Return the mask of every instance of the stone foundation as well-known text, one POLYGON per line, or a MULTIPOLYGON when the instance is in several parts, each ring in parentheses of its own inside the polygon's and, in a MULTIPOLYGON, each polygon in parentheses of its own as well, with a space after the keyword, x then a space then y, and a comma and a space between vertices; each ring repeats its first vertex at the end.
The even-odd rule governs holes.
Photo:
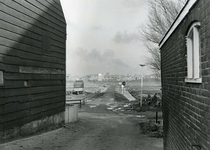
POLYGON ((66 104, 65 115, 65 123, 69 123, 78 121, 78 105, 76 105, 66 104))
POLYGON ((0 131, 0 143, 2 143, 10 140, 14 140, 18 138, 25 137, 31 135, 37 134, 37 133, 49 131, 60 127, 64 125, 64 121, 65 113, 63 112, 50 116, 46 117, 39 120, 34 121, 26 124, 22 126, 13 128, 5 131, 0 131))

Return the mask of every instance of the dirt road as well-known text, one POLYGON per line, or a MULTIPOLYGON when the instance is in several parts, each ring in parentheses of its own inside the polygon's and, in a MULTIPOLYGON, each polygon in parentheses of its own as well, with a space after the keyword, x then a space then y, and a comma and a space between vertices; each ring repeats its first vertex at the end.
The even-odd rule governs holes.
POLYGON ((106 109, 114 105, 119 105, 114 100, 114 86, 111 86, 103 96, 95 98, 90 101, 80 110, 79 115, 79 121, 75 123, 66 124, 66 126, 60 129, 54 131, 24 139, 15 141, 1 145, 0 146, 0 150, 162 150, 162 138, 156 138, 141 134, 139 129, 138 122, 143 121, 143 118, 139 118, 139 114, 138 116, 116 112, 106 109))

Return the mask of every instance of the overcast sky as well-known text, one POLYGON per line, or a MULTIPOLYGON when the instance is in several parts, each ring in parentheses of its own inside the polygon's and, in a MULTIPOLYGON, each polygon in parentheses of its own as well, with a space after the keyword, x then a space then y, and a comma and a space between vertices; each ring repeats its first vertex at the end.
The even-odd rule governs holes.
MULTIPOLYGON (((141 67, 139 67, 139 63, 145 63, 144 57, 148 55, 147 51, 140 39, 142 39, 138 31, 138 26, 145 22, 147 15, 147 4, 145 0, 61 0, 62 5, 67 24, 67 56, 66 60, 67 70, 67 74, 76 75, 82 75, 104 73, 130 75, 137 74, 141 74, 141 67)), ((145 74, 149 74, 150 72, 148 68, 144 69, 145 74)))

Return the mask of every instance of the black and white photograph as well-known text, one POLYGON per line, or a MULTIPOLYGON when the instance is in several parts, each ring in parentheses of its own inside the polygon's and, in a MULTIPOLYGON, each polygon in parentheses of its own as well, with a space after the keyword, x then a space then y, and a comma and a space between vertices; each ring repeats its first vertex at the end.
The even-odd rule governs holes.
POLYGON ((0 150, 210 150, 210 0, 0 0, 0 150))

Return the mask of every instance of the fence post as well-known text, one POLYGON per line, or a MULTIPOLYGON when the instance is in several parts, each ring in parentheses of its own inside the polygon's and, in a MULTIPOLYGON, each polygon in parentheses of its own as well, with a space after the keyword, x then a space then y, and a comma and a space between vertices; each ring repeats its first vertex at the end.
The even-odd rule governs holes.
POLYGON ((158 111, 156 111, 156 123, 158 123, 158 111))

